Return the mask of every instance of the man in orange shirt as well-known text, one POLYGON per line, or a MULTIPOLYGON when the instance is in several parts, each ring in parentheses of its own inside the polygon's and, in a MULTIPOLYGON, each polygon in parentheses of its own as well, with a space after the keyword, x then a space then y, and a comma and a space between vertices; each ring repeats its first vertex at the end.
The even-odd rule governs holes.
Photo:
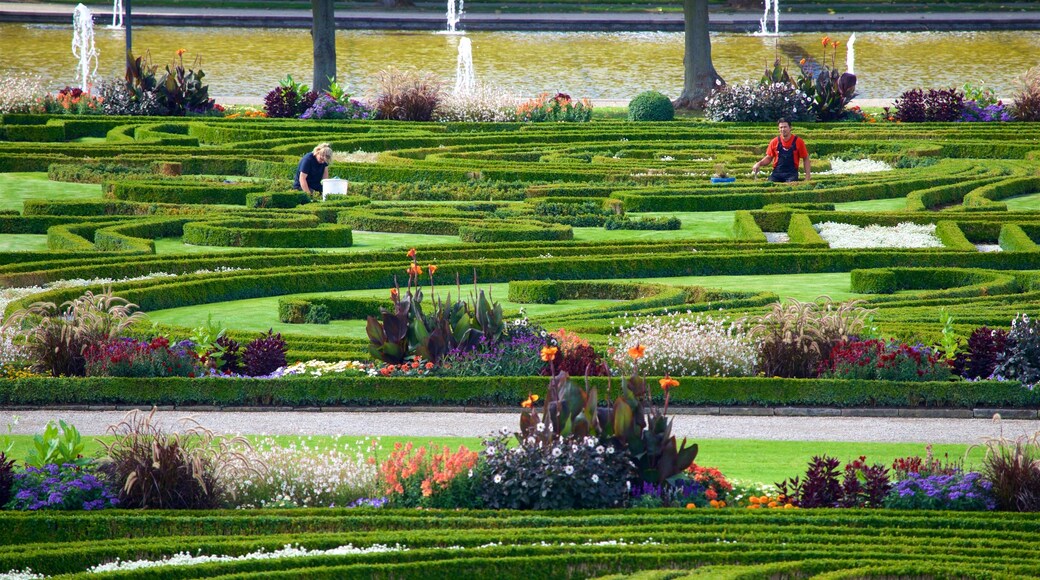
POLYGON ((762 166, 771 162, 773 167, 769 180, 776 182, 792 182, 798 180, 798 168, 799 160, 804 160, 805 181, 811 180, 811 169, 809 156, 803 140, 791 133, 790 123, 781 117, 778 121, 779 136, 770 142, 765 157, 754 164, 752 171, 756 176, 762 166))

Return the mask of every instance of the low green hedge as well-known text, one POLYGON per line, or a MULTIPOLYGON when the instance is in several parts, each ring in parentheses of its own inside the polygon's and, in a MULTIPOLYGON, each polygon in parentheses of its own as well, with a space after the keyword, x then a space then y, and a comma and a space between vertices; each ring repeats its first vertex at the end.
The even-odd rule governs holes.
POLYGON ((309 203, 311 199, 306 193, 299 191, 292 192, 252 192, 247 194, 246 199, 246 206, 250 208, 292 208, 309 203))
POLYGON ((295 248, 326 247, 348 247, 352 245, 352 233, 350 227, 332 224, 319 224, 314 216, 306 216, 295 219, 273 220, 241 219, 236 220, 186 223, 183 228, 183 241, 189 244, 215 246, 295 248))
POLYGON ((106 183, 107 188, 116 199, 131 201, 189 204, 218 204, 245 205, 248 193, 262 192, 266 189, 262 184, 242 183, 226 184, 214 182, 191 182, 183 180, 167 180, 159 182, 131 181, 106 183))
POLYGON ((548 224, 530 225, 522 223, 512 222, 497 223, 493 222, 484 222, 480 224, 461 225, 458 229, 459 238, 464 242, 477 243, 506 242, 540 240, 573 240, 573 230, 570 225, 548 224))
POLYGON ((351 320, 364 319, 368 316, 378 316, 381 307, 386 308, 391 307, 389 299, 341 297, 316 297, 312 298, 280 298, 278 304, 279 320, 284 323, 302 324, 308 322, 308 314, 313 306, 322 306, 327 310, 329 317, 333 320, 351 320))
POLYGON ((1010 224, 1004 224, 1000 229, 998 243, 1003 250, 1009 252, 1036 252, 1040 251, 1040 247, 1029 234, 1027 234, 1021 226, 1010 224))
POLYGON ((555 304, 560 298, 558 283, 554 281, 513 281, 509 282, 508 297, 509 302, 522 303, 555 304))
MULTIPOLYGON (((532 392, 544 396, 547 380, 542 377, 395 378, 349 377, 297 377, 277 380, 161 378, 157 379, 101 378, 35 378, 0 381, 0 405, 95 405, 99 404, 334 406, 481 405, 516 406, 532 392)), ((902 382, 825 379, 735 378, 692 377, 680 379, 681 384, 670 391, 672 405, 873 407, 1026 408, 1040 406, 1040 392, 1024 389, 1018 382, 902 382)), ((590 383, 605 392, 606 378, 592 377, 590 383)))

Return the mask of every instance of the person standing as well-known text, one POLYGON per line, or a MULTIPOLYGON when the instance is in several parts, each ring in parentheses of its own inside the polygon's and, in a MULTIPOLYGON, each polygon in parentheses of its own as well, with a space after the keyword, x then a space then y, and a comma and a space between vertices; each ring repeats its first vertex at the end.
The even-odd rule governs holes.
POLYGON ((333 153, 330 143, 321 143, 302 157, 295 172, 293 188, 297 190, 301 190, 309 194, 322 193, 322 180, 330 177, 328 168, 331 162, 333 153))
POLYGON ((765 156, 752 166, 752 171, 756 176, 762 166, 772 162, 773 169, 768 180, 775 182, 792 182, 798 180, 798 167, 800 159, 804 164, 804 172, 806 181, 811 180, 811 164, 804 140, 792 134, 790 124, 786 119, 782 118, 777 121, 779 135, 770 142, 765 156))

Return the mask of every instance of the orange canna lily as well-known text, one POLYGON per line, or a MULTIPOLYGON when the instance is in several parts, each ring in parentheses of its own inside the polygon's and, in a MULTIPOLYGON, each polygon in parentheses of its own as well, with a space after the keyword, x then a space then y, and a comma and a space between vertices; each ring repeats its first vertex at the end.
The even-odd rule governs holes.
POLYGON ((662 389, 667 391, 671 388, 676 387, 680 385, 679 381, 670 377, 667 373, 665 377, 659 380, 659 383, 662 389))
POLYGON ((391 287, 390 292, 391 299, 396 303, 399 299, 399 290, 396 288, 392 288, 391 287))
POLYGON ((185 49, 181 48, 176 51, 176 55, 179 57, 188 51, 185 49))
POLYGON ((535 394, 530 394, 528 398, 524 402, 520 403, 523 408, 532 408, 535 402, 538 402, 539 396, 535 394))
POLYGON ((806 63, 806 59, 804 58, 802 58, 799 62, 800 65, 805 65, 806 63))
POLYGON ((557 347, 550 346, 546 346, 541 349, 541 360, 548 362, 553 361, 556 357, 558 351, 557 347))
POLYGON ((416 250, 415 248, 411 248, 407 253, 407 257, 411 259, 415 259, 416 255, 416 250))
POLYGON ((829 36, 824 36, 822 40, 822 44, 825 48, 829 45, 831 40, 829 36))
POLYGON ((839 41, 833 41, 832 43, 832 47, 836 48, 841 45, 839 41))
POLYGON ((643 357, 645 353, 645 346, 638 344, 633 347, 628 349, 628 354, 632 359, 636 360, 643 357))
POLYGON ((429 272, 432 275, 436 273, 437 267, 436 265, 431 264, 428 266, 429 272))

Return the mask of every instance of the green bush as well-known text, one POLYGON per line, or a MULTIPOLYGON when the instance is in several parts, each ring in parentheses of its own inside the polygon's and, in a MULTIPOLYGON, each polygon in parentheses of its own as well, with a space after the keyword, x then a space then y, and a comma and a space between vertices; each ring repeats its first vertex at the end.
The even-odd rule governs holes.
POLYGON ((668 97, 660 92, 652 91, 645 91, 631 100, 628 106, 628 121, 670 121, 674 119, 674 106, 668 97))
POLYGON ((512 302, 521 303, 554 304, 560 299, 558 287, 557 283, 553 281, 513 281, 509 283, 508 300, 512 302))

